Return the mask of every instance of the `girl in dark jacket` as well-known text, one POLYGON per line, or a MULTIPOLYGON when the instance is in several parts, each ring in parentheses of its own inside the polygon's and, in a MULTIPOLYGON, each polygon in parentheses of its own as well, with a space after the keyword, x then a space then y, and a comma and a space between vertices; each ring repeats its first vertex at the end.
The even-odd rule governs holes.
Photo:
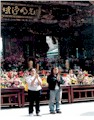
POLYGON ((47 78, 48 85, 50 92, 50 97, 49 104, 50 112, 51 114, 55 114, 55 110, 54 107, 55 99, 56 101, 56 113, 61 113, 60 108, 60 84, 64 84, 64 81, 59 73, 58 67, 55 67, 51 69, 51 73, 47 78))

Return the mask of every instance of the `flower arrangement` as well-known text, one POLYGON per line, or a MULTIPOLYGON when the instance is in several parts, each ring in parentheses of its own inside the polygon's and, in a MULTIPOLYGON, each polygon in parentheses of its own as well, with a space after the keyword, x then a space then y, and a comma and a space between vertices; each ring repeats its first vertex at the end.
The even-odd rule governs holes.
MULTIPOLYGON (((4 72, 4 71, 1 73, 0 84, 1 82, 0 87, 1 88, 16 87, 20 88, 18 87, 24 87, 25 91, 28 91, 28 86, 26 82, 25 77, 29 75, 29 72, 28 71, 24 71, 23 73, 23 71, 19 71, 19 72, 14 71, 4 72)), ((46 75, 44 76, 45 75, 41 76, 42 80, 42 84, 43 86, 47 86, 47 76, 46 75)))
POLYGON ((62 76, 62 77, 64 81, 64 85, 66 86, 70 85, 70 79, 68 78, 68 74, 66 73, 65 72, 62 76))
POLYGON ((1 85, 0 87, 2 88, 13 87, 19 87, 24 86, 22 84, 25 80, 23 76, 21 79, 21 75, 20 77, 18 73, 13 71, 8 71, 10 72, 3 72, 1 73, 1 77, 0 81, 1 85))
POLYGON ((42 86, 48 86, 47 80, 47 76, 43 76, 42 79, 42 86))
POLYGON ((87 73, 89 72, 85 71, 81 72, 83 71, 79 71, 78 76, 77 74, 77 78, 75 77, 70 77, 68 73, 64 73, 62 77, 65 82, 64 84, 65 86, 70 85, 89 85, 94 84, 94 76, 93 76, 87 73))
POLYGON ((87 71, 84 71, 79 73, 77 79, 78 77, 78 83, 84 85, 89 85, 94 84, 94 75, 93 77, 90 73, 89 75, 87 71))
MULTIPOLYGON (((24 71, 15 72, 17 71, 10 71, 8 72, 2 71, 0 77, 0 88, 16 87, 24 87, 25 91, 28 91, 28 86, 26 82, 25 77, 29 75, 29 72, 27 71, 22 72, 24 71)), ((70 79, 68 73, 64 73, 62 77, 65 82, 64 84, 65 86, 72 85, 89 85, 94 84, 94 76, 87 74, 89 73, 83 72, 79 72, 77 78, 78 79, 71 77, 70 79)), ((47 81, 47 77, 48 73, 46 72, 45 72, 46 74, 41 75, 42 81, 42 86, 48 86, 47 81)))
POLYGON ((67 73, 69 74, 64 74, 63 77, 64 80, 65 78, 65 85, 67 82, 67 85, 77 85, 78 83, 76 75, 72 73, 67 73))
POLYGON ((23 63, 25 60, 22 54, 14 54, 12 55, 11 55, 7 57, 4 59, 2 59, 1 64, 1 68, 8 70, 14 69, 18 70, 19 67, 22 67, 23 63), (5 66, 5 68, 2 67, 5 66), (7 68, 6 69, 6 67, 7 67, 7 68))
POLYGON ((73 78, 71 78, 71 83, 69 84, 73 85, 77 85, 78 83, 77 79, 73 78))

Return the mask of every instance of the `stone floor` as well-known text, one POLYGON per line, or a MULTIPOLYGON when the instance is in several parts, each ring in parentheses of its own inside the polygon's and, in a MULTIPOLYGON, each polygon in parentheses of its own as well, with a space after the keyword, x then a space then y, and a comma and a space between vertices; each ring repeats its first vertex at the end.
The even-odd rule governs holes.
POLYGON ((47 105, 41 105, 40 109, 41 111, 41 116, 36 116, 35 112, 34 111, 34 116, 29 116, 28 113, 28 106, 23 108, 17 108, 19 107, 11 108, 2 108, 0 111, 0 118, 2 118, 4 120, 6 119, 11 120, 16 120, 14 119, 18 120, 16 119, 21 120, 39 120, 39 119, 43 120, 47 119, 48 120, 54 120, 52 119, 56 120, 54 119, 59 120, 69 120, 67 119, 74 120, 94 120, 94 102, 84 102, 80 103, 67 104, 63 104, 61 105, 61 109, 62 113, 60 114, 49 114, 49 106, 47 105))

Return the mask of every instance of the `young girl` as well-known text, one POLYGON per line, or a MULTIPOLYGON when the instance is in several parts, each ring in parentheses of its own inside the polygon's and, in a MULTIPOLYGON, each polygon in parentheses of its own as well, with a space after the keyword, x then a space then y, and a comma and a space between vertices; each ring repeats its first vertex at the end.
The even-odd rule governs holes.
POLYGON ((42 87, 42 81, 38 74, 36 73, 36 69, 33 68, 29 70, 30 74, 26 79, 26 81, 28 84, 28 91, 29 105, 29 115, 32 115, 34 110, 33 111, 34 101, 36 102, 35 108, 36 110, 36 115, 39 115, 40 109, 39 101, 40 95, 40 90, 42 89, 41 85, 42 87))
POLYGON ((47 80, 50 92, 50 97, 49 104, 50 112, 51 114, 55 114, 55 112, 54 105, 56 99, 56 113, 61 113, 60 108, 60 93, 61 91, 60 84, 64 84, 64 82, 60 74, 59 75, 59 71, 57 67, 53 67, 55 68, 52 68, 51 73, 48 77, 47 80))

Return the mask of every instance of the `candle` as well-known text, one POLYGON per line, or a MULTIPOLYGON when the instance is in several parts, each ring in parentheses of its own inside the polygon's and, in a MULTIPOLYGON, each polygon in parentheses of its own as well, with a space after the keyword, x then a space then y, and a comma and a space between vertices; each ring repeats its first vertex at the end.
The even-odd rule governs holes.
POLYGON ((78 55, 78 48, 76 48, 76 58, 80 57, 78 55))

